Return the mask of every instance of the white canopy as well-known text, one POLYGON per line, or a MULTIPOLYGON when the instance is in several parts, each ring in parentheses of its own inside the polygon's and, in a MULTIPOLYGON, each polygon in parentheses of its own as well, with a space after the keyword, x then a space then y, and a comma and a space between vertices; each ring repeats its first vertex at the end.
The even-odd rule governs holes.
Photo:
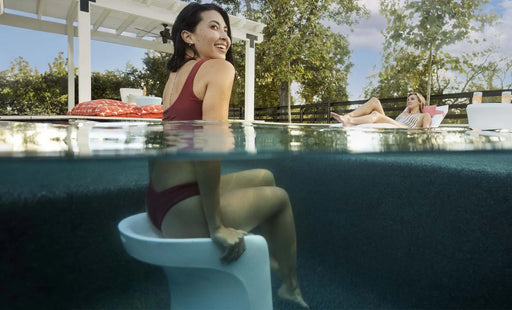
MULTIPOLYGON (((161 38, 154 38, 152 33, 159 33, 163 28, 162 24, 167 24, 171 27, 177 15, 187 3, 173 0, 0 0, 0 24, 28 29, 68 35, 68 108, 72 109, 75 104, 74 73, 74 37, 78 37, 79 73, 79 102, 91 100, 91 39, 129 46, 172 53, 172 44, 163 44, 161 38)), ((260 43, 263 39, 262 30, 266 25, 234 16, 230 16, 233 40, 246 42, 246 52, 245 119, 252 121, 254 117, 254 101, 255 43, 260 43)))

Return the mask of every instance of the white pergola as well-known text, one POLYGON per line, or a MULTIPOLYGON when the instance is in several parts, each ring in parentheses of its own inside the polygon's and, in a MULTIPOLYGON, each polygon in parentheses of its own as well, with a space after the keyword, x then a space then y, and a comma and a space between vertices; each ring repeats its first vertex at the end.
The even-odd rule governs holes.
MULTIPOLYGON (((0 24, 34 30, 67 35, 68 39, 68 110, 72 109, 75 104, 74 99, 75 95, 74 78, 75 65, 74 60, 74 37, 78 37, 78 73, 79 81, 78 92, 79 102, 91 100, 91 39, 95 40, 158 51, 172 53, 172 44, 163 44, 160 38, 154 38, 151 33, 159 33, 163 28, 162 23, 168 24, 170 28, 178 14, 187 3, 174 0, 0 0, 0 24)), ((266 25, 234 16, 230 16, 233 41, 244 41, 246 45, 245 68, 245 120, 254 121, 255 43, 260 43, 263 39, 262 31, 266 25)))

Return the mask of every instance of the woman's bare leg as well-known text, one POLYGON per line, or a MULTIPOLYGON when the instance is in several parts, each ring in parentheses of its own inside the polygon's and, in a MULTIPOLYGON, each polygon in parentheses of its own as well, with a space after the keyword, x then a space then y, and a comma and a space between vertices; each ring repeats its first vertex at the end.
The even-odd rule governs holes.
POLYGON ((361 106, 351 112, 344 115, 340 115, 333 112, 331 112, 331 116, 340 122, 345 126, 349 126, 358 124, 371 123, 373 122, 374 116, 367 118, 356 119, 362 117, 369 116, 374 112, 379 114, 385 116, 383 108, 380 102, 377 98, 373 97, 361 106))
POLYGON ((296 269, 296 235, 292 209, 288 195, 283 189, 273 186, 245 188, 225 193, 221 197, 221 202, 222 216, 224 223, 228 226, 248 231, 259 225, 263 234, 268 242, 271 256, 276 260, 278 266, 278 272, 283 282, 281 287, 278 292, 279 297, 292 301, 306 308, 307 306, 303 299, 298 283, 296 269), (240 205, 240 201, 244 201, 244 205, 240 205))
POLYGON ((266 169, 250 169, 223 175, 221 177, 220 186, 220 190, 221 194, 229 191, 242 188, 264 186, 275 186, 275 180, 272 172, 266 169))
POLYGON ((406 128, 408 127, 387 116, 379 113, 377 111, 373 111, 368 115, 356 117, 351 117, 349 118, 351 123, 355 125, 359 124, 378 123, 385 123, 392 124, 398 127, 402 128, 406 128))
POLYGON ((343 125, 347 127, 353 125, 349 122, 348 117, 349 119, 348 115, 340 115, 334 112, 330 112, 331 116, 331 117, 335 118, 338 122, 342 123, 343 125))
MULTIPOLYGON (((265 186, 274 186, 276 185, 273 173, 266 169, 250 169, 223 175, 221 176, 220 189, 221 194, 230 191, 243 188, 265 186)), ((276 259, 271 255, 274 253, 271 253, 270 258, 270 267, 273 272, 279 274, 279 265, 276 259)))
MULTIPOLYGON (((283 282, 278 294, 281 298, 289 300, 307 308, 307 305, 303 299, 298 283, 296 269, 296 238, 295 227, 292 210, 288 195, 283 189, 273 186, 275 182, 271 172, 263 169, 254 169, 221 176, 221 208, 222 220, 227 227, 249 231, 259 226, 268 243, 271 257, 277 263, 273 270, 278 272, 283 282)), ((210 237, 199 196, 195 196, 176 204, 165 216, 162 225, 162 232, 165 237, 175 238, 210 237)))
POLYGON ((377 98, 373 97, 370 99, 365 103, 364 104, 353 111, 347 114, 348 116, 352 118, 371 114, 374 110, 380 114, 385 115, 383 108, 380 102, 377 98))

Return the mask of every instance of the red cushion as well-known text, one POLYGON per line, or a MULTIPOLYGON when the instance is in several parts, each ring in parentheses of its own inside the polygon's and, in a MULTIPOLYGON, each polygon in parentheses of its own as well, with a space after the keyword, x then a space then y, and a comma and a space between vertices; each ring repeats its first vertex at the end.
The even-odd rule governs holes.
POLYGON ((157 105, 138 106, 134 104, 127 103, 120 101, 108 99, 98 99, 80 103, 67 113, 70 115, 95 116, 122 117, 147 118, 162 118, 163 112, 163 106, 159 104, 157 105))
POLYGON ((148 105, 140 107, 139 106, 140 110, 141 117, 146 118, 162 118, 163 114, 163 106, 160 104, 156 105, 148 105))
POLYGON ((68 114, 72 115, 95 116, 123 117, 141 117, 138 110, 136 105, 123 102, 115 100, 107 99, 98 99, 80 103, 73 108, 68 114))
POLYGON ((426 106, 424 107, 422 112, 425 113, 429 113, 431 116, 432 117, 437 114, 444 114, 444 112, 439 110, 436 110, 437 106, 438 105, 429 105, 431 106, 426 106))
MULTIPOLYGON (((445 114, 443 111, 437 110, 436 111, 437 105, 428 105, 430 106, 425 106, 422 111, 422 113, 429 113, 431 116, 432 117, 437 114, 445 114)), ((409 108, 406 108, 405 111, 407 113, 409 113, 409 108)))

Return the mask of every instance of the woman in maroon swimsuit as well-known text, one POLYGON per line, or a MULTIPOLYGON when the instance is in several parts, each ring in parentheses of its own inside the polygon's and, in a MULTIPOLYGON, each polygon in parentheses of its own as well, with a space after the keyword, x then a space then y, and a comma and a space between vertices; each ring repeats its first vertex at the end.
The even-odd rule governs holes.
MULTIPOLYGON (((148 214, 152 222, 161 232, 164 237, 179 238, 210 237, 225 248, 222 259, 228 261, 237 260, 245 249, 244 236, 255 227, 259 226, 269 245, 272 269, 278 273, 284 282, 277 293, 281 297, 307 308, 299 288, 296 271, 296 236, 292 210, 286 190, 276 187, 271 171, 260 169, 251 170, 220 176, 220 161, 201 162, 167 161, 155 161, 149 164, 150 183, 147 202, 148 214)), ((216 5, 191 3, 178 15, 171 34, 174 45, 174 53, 169 63, 170 74, 163 95, 164 121, 177 120, 214 120, 227 121, 229 103, 235 72, 232 62, 231 33, 228 16, 225 11, 216 5)))

